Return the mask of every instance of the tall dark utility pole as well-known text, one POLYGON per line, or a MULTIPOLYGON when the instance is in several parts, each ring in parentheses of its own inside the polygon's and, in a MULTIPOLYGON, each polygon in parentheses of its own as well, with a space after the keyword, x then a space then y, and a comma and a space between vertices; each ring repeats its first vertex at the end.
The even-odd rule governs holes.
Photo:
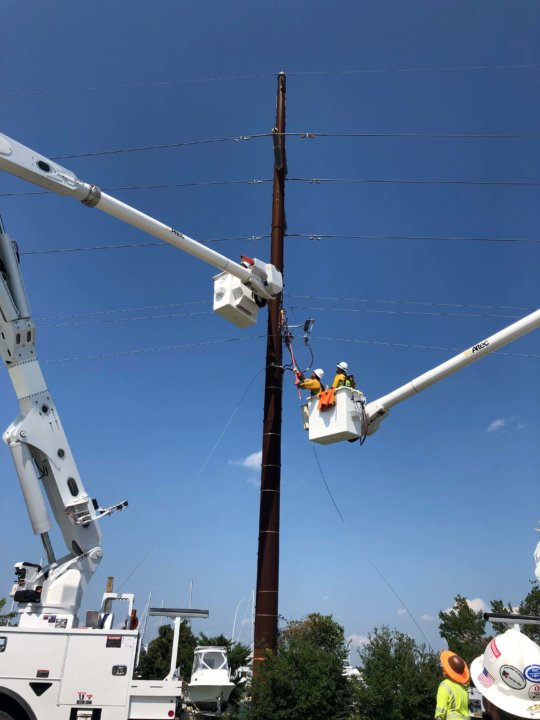
MULTIPOLYGON (((267 649, 275 653, 277 646, 279 563, 280 484, 281 476, 281 438, 283 377, 282 360, 282 341, 280 329, 280 317, 282 300, 281 295, 268 302, 268 322, 264 408, 259 529, 253 666, 255 673, 263 660, 267 649)), ((285 229, 284 189, 287 170, 285 150, 285 118, 286 78, 283 72, 278 75, 277 88, 276 126, 273 131, 274 153, 274 171, 270 262, 283 274, 283 240, 285 229)))

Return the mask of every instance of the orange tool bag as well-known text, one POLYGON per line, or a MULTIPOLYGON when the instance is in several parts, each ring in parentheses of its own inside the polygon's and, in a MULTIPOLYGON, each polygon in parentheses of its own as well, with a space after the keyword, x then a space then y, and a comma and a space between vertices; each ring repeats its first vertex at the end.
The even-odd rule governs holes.
POLYGON ((335 395, 335 390, 336 389, 333 388, 323 391, 319 394, 318 410, 323 411, 328 409, 334 406, 336 402, 335 395))

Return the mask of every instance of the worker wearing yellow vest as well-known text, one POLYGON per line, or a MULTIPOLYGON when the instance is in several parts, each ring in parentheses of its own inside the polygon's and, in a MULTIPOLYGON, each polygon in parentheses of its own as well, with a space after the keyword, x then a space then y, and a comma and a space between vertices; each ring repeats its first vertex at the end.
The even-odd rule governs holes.
POLYGON ((307 380, 300 370, 294 370, 297 378, 295 382, 298 388, 303 389, 307 389, 311 391, 311 397, 315 397, 319 395, 323 389, 322 382, 324 371, 320 368, 315 370, 307 380))
POLYGON ((470 678, 469 668, 462 658, 448 649, 440 653, 440 661, 445 679, 440 683, 437 694, 437 704, 434 716, 436 720, 468 720, 469 716, 468 693, 467 688, 470 678))
POLYGON ((332 386, 333 389, 344 386, 355 388, 356 384, 353 375, 348 375, 348 364, 343 361, 337 364, 336 370, 336 374, 332 386))

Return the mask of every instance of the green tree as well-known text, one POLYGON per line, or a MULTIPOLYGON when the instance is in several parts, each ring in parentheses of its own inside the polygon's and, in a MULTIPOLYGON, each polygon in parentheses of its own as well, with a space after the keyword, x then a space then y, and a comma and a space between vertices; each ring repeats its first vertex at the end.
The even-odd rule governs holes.
MULTIPOLYGON (((491 607, 491 611, 495 613, 513 613, 513 609, 511 603, 505 603, 501 600, 494 600, 490 602, 491 607)), ((496 634, 500 634, 504 632, 509 628, 508 624, 493 621, 489 621, 496 634)))
POLYGON ((475 611, 469 605, 465 597, 456 595, 452 609, 447 612, 439 612, 440 623, 439 628, 440 635, 445 639, 450 649, 460 655, 469 665, 473 659, 482 654, 488 640, 485 634, 485 623, 482 611, 475 611))
POLYGON ((6 603, 6 598, 0 598, 0 626, 5 626, 10 624, 11 619, 15 617, 16 613, 12 612, 13 613, 1 613, 6 603))
POLYGON ((442 678, 436 655, 423 645, 419 645, 410 637, 386 626, 370 633, 366 644, 359 651, 361 662, 361 681, 358 693, 358 706, 361 720, 430 720, 433 716, 437 687, 442 678))
POLYGON ((347 647, 345 642, 343 628, 330 617, 315 613, 300 621, 291 621, 279 634, 277 654, 268 656, 252 685, 252 699, 243 716, 248 720, 320 720, 324 718, 343 720, 350 718, 355 684, 343 676, 343 663, 347 655, 347 647))
MULTIPOLYGON (((159 629, 158 636, 150 642, 146 651, 141 654, 138 670, 140 677, 144 679, 162 679, 169 673, 172 650, 173 634, 173 628, 169 625, 162 625, 159 629)), ((179 647, 175 666, 180 668, 181 677, 189 681, 193 659, 193 651, 198 642, 193 634, 189 623, 181 622, 179 647)))
MULTIPOLYGON (((537 581, 530 581, 531 589, 520 605, 519 610, 520 614, 540 616, 540 587, 537 581)), ((540 644, 540 626, 536 625, 522 625, 522 631, 529 636, 532 640, 538 644, 540 644)))

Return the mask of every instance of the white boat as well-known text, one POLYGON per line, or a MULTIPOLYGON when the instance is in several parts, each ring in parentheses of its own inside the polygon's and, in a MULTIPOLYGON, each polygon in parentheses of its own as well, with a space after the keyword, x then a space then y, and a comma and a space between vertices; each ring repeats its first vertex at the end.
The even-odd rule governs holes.
POLYGON ((202 712, 222 712, 225 708, 235 684, 231 682, 226 648, 214 646, 197 646, 195 650, 191 679, 188 686, 188 701, 202 712))

